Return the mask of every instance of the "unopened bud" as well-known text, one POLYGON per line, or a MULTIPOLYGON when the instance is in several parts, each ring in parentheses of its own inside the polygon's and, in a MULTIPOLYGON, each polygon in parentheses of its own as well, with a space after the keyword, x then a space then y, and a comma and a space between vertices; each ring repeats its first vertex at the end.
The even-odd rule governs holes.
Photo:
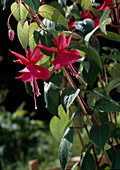
POLYGON ((14 37, 14 30, 10 29, 9 28, 8 35, 10 40, 13 41, 14 37))

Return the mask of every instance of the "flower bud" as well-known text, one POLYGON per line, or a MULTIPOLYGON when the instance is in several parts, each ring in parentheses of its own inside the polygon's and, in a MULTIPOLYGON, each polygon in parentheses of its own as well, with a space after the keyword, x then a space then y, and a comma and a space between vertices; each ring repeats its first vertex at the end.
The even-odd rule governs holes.
POLYGON ((10 40, 12 41, 14 38, 14 30, 10 29, 9 28, 8 35, 10 40))

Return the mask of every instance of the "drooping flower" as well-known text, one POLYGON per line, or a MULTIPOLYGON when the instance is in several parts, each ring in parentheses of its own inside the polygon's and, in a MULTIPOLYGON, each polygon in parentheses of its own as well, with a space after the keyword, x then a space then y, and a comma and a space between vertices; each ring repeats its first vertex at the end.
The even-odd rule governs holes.
POLYGON ((50 71, 48 69, 38 65, 35 64, 42 59, 44 55, 45 54, 40 54, 40 46, 39 48, 40 43, 41 42, 39 42, 33 51, 29 50, 26 50, 26 57, 24 57, 24 56, 13 51, 10 52, 15 55, 15 56, 19 59, 14 61, 16 62, 27 66, 22 70, 18 72, 23 73, 21 76, 17 77, 16 78, 16 79, 20 79, 20 77, 23 82, 32 82, 32 90, 34 94, 35 105, 35 109, 37 109, 37 107, 35 95, 39 96, 40 94, 38 85, 36 80, 39 79, 40 79, 44 80, 49 78, 50 76, 50 71))
POLYGON ((65 49, 69 46, 73 33, 71 34, 66 38, 64 31, 62 34, 58 35, 58 40, 54 38, 53 39, 54 44, 57 49, 50 48, 42 45, 39 46, 45 50, 49 51, 53 53, 58 53, 58 56, 52 61, 53 62, 51 63, 55 65, 53 69, 53 70, 57 70, 61 68, 63 66, 67 66, 69 69, 72 75, 76 76, 77 78, 81 78, 78 74, 78 72, 74 66, 72 64, 76 62, 78 59, 83 58, 79 55, 81 54, 76 50, 67 50, 65 49))
POLYGON ((111 7, 111 6, 113 3, 113 1, 111 0, 104 0, 104 2, 100 5, 95 8, 97 11, 101 11, 111 7))

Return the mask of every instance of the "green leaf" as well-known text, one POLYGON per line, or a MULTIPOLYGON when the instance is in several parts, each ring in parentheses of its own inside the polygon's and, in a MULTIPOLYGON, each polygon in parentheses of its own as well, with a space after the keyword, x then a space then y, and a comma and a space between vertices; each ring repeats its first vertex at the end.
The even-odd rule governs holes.
POLYGON ((110 18, 108 19, 110 13, 110 9, 108 7, 103 13, 100 19, 99 24, 102 25, 104 25, 100 27, 101 31, 105 34, 107 34, 106 30, 106 26, 103 24, 107 24, 111 22, 111 19, 110 18))
POLYGON ((115 128, 113 132, 113 136, 116 138, 120 139, 120 127, 116 128, 115 128))
POLYGON ((28 94, 33 97, 32 87, 31 86, 30 82, 24 82, 26 91, 27 93, 28 94))
POLYGON ((33 51, 36 46, 36 42, 35 42, 33 34, 36 29, 38 29, 38 27, 37 23, 34 22, 30 24, 29 37, 29 45, 31 50, 33 51))
MULTIPOLYGON (((54 46, 51 36, 47 30, 43 29, 38 29, 34 31, 34 38, 36 43, 38 43, 40 39, 42 45, 45 45, 46 47, 50 47, 54 46)), ((50 55, 51 57, 52 53, 42 49, 41 50, 44 54, 49 55, 50 55)))
POLYGON ((20 42, 24 49, 27 49, 28 37, 28 29, 29 31, 28 25, 28 21, 23 22, 25 21, 22 21, 18 22, 17 28, 17 32, 18 38, 20 42))
POLYGON ((120 150, 115 156, 115 158, 112 163, 112 169, 116 170, 115 169, 117 170, 118 169, 120 169, 120 150))
POLYGON ((78 163, 75 163, 71 169, 72 170, 79 170, 77 169, 81 166, 79 166, 80 162, 76 162, 78 163))
POLYGON ((87 47, 86 45, 76 41, 72 42, 74 41, 71 41, 70 46, 72 48, 78 49, 85 52, 89 63, 90 64, 90 68, 88 72, 87 73, 86 69, 83 69, 83 75, 85 80, 89 85, 92 88, 93 85, 96 80, 97 77, 99 72, 102 70, 102 64, 101 59, 98 52, 95 49, 88 45, 87 47))
POLYGON ((49 4, 59 10, 60 13, 64 16, 65 16, 65 12, 59 2, 55 1, 53 1, 49 4))
POLYGON ((44 95, 46 106, 46 107, 50 113, 52 113, 54 115, 58 116, 58 112, 59 100, 59 87, 55 85, 51 82, 47 83, 46 83, 44 87, 44 95))
MULTIPOLYGON (((26 19, 27 15, 28 15, 28 11, 24 6, 22 3, 17 4, 15 1, 11 6, 11 12, 13 12, 13 15, 16 19, 18 21, 25 19, 26 19)), ((27 5, 27 7, 28 7, 28 6, 27 5)))
POLYGON ((65 170, 67 165, 68 160, 72 146, 73 142, 74 130, 72 126, 71 128, 67 128, 61 141, 59 148, 59 158, 61 170, 65 170))
POLYGON ((80 89, 77 89, 77 90, 72 87, 67 87, 62 93, 61 99, 61 103, 66 113, 67 110, 73 102, 79 93, 80 91, 80 89))
POLYGON ((37 12, 40 5, 40 0, 24 0, 25 3, 33 10, 37 12))
POLYGON ((110 40, 120 42, 120 35, 113 32, 107 31, 106 30, 106 35, 104 34, 100 31, 99 31, 95 34, 99 34, 99 36, 101 36, 110 40))
POLYGON ((107 70, 110 75, 114 78, 119 78, 120 76, 120 63, 112 63, 108 66, 110 67, 107 67, 107 70))
POLYGON ((95 104, 94 108, 99 111, 101 112, 105 111, 103 112, 119 112, 120 110, 120 105, 116 102, 112 100, 110 101, 111 100, 102 99, 100 100, 98 100, 95 104))
POLYGON ((50 124, 50 130, 52 134, 56 139, 56 140, 60 141, 64 133, 66 127, 69 121, 69 113, 66 114, 61 104, 58 108, 58 112, 59 118, 55 116, 51 119, 50 124))
POLYGON ((54 22, 65 26, 67 29, 68 27, 68 25, 66 21, 65 20, 65 19, 61 13, 55 8, 51 6, 47 5, 41 5, 39 8, 39 13, 42 17, 54 22))
POLYGON ((60 87, 61 84, 63 79, 63 73, 61 72, 56 74, 55 74, 48 79, 49 82, 51 82, 57 86, 60 87))
POLYGON ((109 137, 110 131, 109 126, 106 124, 104 124, 99 126, 97 125, 93 126, 90 131, 90 138, 100 149, 104 150, 104 147, 109 137))
POLYGON ((96 111, 95 110, 94 115, 98 122, 103 122, 101 123, 105 122, 105 124, 107 120, 108 122, 108 113, 106 112, 100 112, 96 111))
POLYGON ((92 2, 89 0, 82 0, 81 5, 84 10, 86 10, 90 9, 91 5, 92 7, 92 2))
POLYGON ((95 160, 94 159, 92 155, 93 154, 89 154, 91 153, 87 151, 88 152, 84 152, 81 156, 83 157, 81 157, 80 166, 80 170, 95 170, 96 168, 95 160))
POLYGON ((109 83, 105 88, 106 93, 109 94, 110 91, 119 85, 120 85, 120 78, 116 78, 116 79, 111 80, 109 83))

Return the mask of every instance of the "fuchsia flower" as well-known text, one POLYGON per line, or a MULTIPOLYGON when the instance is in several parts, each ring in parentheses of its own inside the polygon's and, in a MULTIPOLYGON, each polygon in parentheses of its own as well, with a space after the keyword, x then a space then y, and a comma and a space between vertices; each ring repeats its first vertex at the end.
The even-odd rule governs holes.
POLYGON ((76 50, 67 50, 65 49, 69 46, 73 33, 71 34, 66 38, 65 34, 63 33, 59 35, 58 36, 58 40, 54 38, 53 39, 54 44, 57 49, 50 48, 42 45, 39 46, 45 50, 49 51, 53 53, 58 53, 58 56, 52 61, 53 62, 51 63, 55 65, 53 69, 53 70, 57 70, 59 69, 63 66, 67 66, 69 69, 71 73, 72 74, 78 78, 82 78, 78 75, 78 71, 77 73, 76 68, 71 64, 75 63, 78 59, 83 58, 79 55, 81 54, 76 50))
POLYGON ((98 11, 101 11, 111 7, 112 3, 113 4, 112 0, 104 0, 104 2, 100 5, 96 7, 97 12, 98 11))
POLYGON ((22 70, 18 72, 23 73, 21 76, 17 77, 16 78, 16 79, 20 79, 21 78, 23 82, 32 82, 32 90, 34 94, 35 105, 35 109, 37 109, 35 94, 38 96, 40 95, 39 89, 37 83, 36 79, 40 79, 44 80, 49 78, 50 76, 50 71, 48 69, 38 65, 35 64, 42 59, 44 55, 45 54, 40 54, 40 46, 39 48, 40 43, 41 42, 39 42, 33 51, 29 50, 26 50, 26 57, 25 57, 22 55, 12 51, 10 52, 13 54, 19 59, 14 62, 16 62, 27 66, 22 70))

